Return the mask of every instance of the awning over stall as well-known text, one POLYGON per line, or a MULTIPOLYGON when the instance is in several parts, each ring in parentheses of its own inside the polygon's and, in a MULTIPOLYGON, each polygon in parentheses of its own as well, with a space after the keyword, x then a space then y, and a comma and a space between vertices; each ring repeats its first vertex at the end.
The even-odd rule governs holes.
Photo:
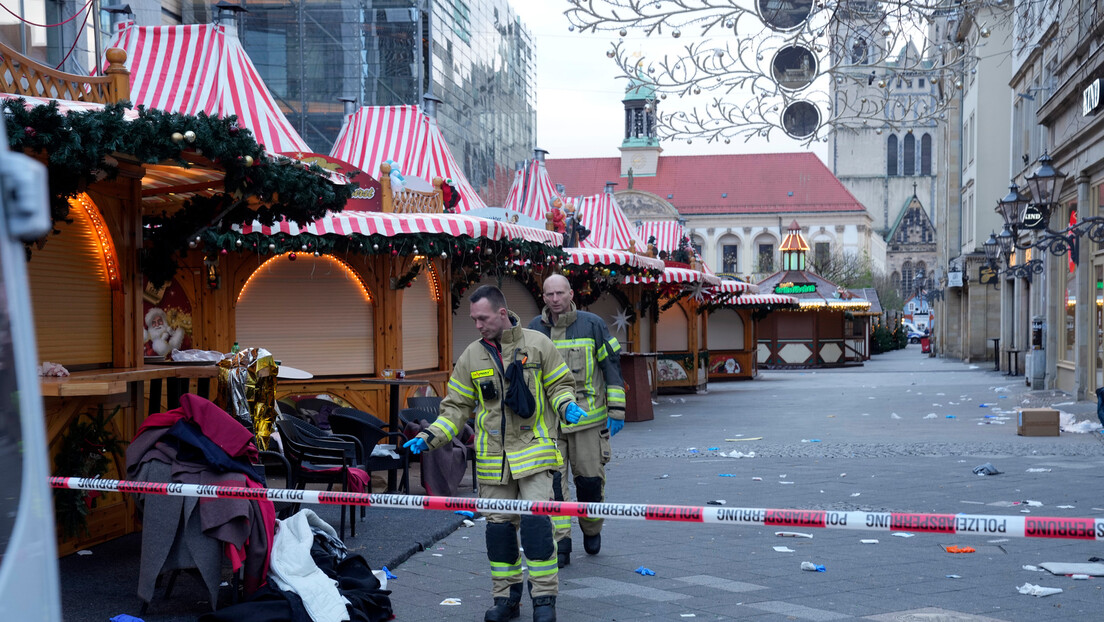
POLYGON ((555 246, 561 237, 553 232, 492 220, 453 214, 397 214, 377 212, 346 212, 329 215, 305 226, 287 221, 280 221, 271 226, 265 226, 256 221, 241 228, 241 234, 259 233, 266 235, 284 234, 293 236, 301 234, 322 235, 379 235, 390 237, 408 234, 445 234, 456 237, 482 237, 498 240, 518 239, 555 246))
POLYGON ((639 224, 637 231, 640 239, 646 244, 651 237, 655 237, 655 245, 657 252, 662 251, 673 252, 678 250, 680 239, 686 235, 684 226, 676 221, 644 221, 639 224))
POLYGON ((771 305, 780 305, 797 306, 798 302, 795 297, 772 294, 743 294, 729 302, 730 306, 745 307, 771 305))
POLYGON ((604 249, 570 248, 564 248, 570 258, 568 263, 579 266, 592 265, 621 265, 644 270, 659 271, 664 270, 664 263, 660 260, 629 252, 604 249))

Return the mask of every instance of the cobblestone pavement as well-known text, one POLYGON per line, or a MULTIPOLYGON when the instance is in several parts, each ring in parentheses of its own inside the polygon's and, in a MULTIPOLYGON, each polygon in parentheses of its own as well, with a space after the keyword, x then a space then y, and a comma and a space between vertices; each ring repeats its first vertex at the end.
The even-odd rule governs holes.
MULTIPOLYGON (((1058 437, 1017 437, 1014 408, 1050 404, 1071 414, 1070 422, 1095 421, 1095 404, 1071 403, 1066 394, 1028 391, 1021 378, 1004 377, 987 366, 923 357, 916 347, 880 356, 861 368, 763 373, 757 381, 711 385, 708 394, 661 395, 653 421, 631 423, 614 440, 614 458, 608 467, 608 501, 702 506, 713 500, 734 507, 921 513, 1103 517, 1104 442, 1100 433, 1064 433, 1058 437), (973 474, 973 467, 990 462, 1003 474, 984 477, 973 474), (734 451, 755 457, 730 458, 734 451)), ((773 527, 683 524, 608 519, 600 555, 573 554, 571 565, 562 570, 558 612, 561 621, 636 620, 820 620, 976 621, 1100 620, 1104 606, 1104 577, 1081 581, 1022 568, 1046 562, 1085 562, 1104 553, 1104 547, 1095 541, 925 534, 899 538, 889 532, 848 529, 784 529, 809 533, 813 538, 776 537, 773 527), (1061 594, 1039 598, 1017 592, 1025 583, 1063 589, 1061 594), (826 572, 802 572, 803 560, 825 566, 826 572), (947 554, 949 545, 975 548, 974 554, 947 554), (634 573, 641 566, 655 571, 655 577, 634 573)), ((390 586, 398 620, 480 620, 491 599, 482 522, 463 528, 399 565, 390 586), (459 599, 460 605, 442 605, 447 598, 459 599)), ((532 615, 529 603, 523 603, 522 620, 532 615)))

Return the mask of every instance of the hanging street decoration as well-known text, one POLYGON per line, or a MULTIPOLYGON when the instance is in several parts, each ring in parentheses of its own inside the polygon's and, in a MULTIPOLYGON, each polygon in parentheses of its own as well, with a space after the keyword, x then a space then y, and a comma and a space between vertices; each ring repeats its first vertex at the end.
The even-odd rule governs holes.
POLYGON ((630 82, 651 87, 659 137, 666 139, 720 141, 764 137, 779 131, 806 144, 827 139, 831 132, 846 128, 880 128, 895 131, 942 120, 975 69, 992 27, 1012 18, 1014 3, 1009 0, 961 0, 950 4, 942 0, 842 0, 838 2, 757 0, 569 0, 571 7, 565 13, 574 31, 618 33, 607 55, 630 82), (656 105, 670 96, 693 102, 689 109, 660 111, 656 105), (631 37, 643 34, 654 42, 643 51, 631 37), (695 39, 685 44, 660 45, 681 38, 685 34, 695 39))
POLYGON ((616 332, 620 334, 626 334, 631 321, 630 311, 625 308, 619 308, 617 313, 611 317, 611 320, 616 332))

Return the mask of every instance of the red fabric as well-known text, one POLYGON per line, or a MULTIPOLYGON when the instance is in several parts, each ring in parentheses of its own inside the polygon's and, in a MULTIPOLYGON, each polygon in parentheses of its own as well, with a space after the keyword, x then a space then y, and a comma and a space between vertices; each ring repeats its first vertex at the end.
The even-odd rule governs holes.
MULTIPOLYGON (((349 492, 360 493, 371 490, 370 477, 366 471, 351 466, 348 471, 345 489, 349 492)), ((341 467, 334 467, 325 469, 312 469, 311 472, 320 473, 334 473, 340 471, 341 467)))
POLYGON ((256 447, 252 444, 253 436, 243 425, 211 401, 194 394, 183 394, 180 399, 181 407, 162 413, 152 414, 145 419, 136 434, 135 439, 151 428, 170 427, 182 418, 198 426, 203 434, 232 457, 245 457, 254 463, 258 455, 256 447))
MULTIPOLYGON (((865 208, 842 184, 814 153, 781 153, 698 156, 660 156, 656 176, 634 176, 633 189, 651 192, 670 202, 683 214, 708 213, 741 213, 862 212, 865 208)), ((547 159, 545 165, 552 179, 565 184, 565 195, 578 196, 602 192, 607 181, 619 181, 618 189, 628 188, 628 180, 620 175, 620 158, 580 158, 576 159, 547 159)))

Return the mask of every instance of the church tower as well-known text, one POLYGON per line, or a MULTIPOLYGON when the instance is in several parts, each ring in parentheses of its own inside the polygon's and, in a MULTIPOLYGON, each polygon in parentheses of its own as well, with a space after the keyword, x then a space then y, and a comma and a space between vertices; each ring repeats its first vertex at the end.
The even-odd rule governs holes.
POLYGON ((830 48, 836 77, 829 83, 833 111, 842 117, 857 116, 861 121, 837 129, 830 135, 828 163, 833 173, 867 209, 877 232, 886 238, 913 193, 913 183, 924 205, 935 205, 941 130, 931 116, 918 114, 920 110, 935 110, 939 91, 931 79, 934 73, 921 69, 928 65, 930 35, 918 32, 908 36, 887 34, 884 30, 884 9, 873 0, 843 0, 832 27, 830 48))
POLYGON ((656 176, 659 156, 662 151, 656 131, 656 107, 658 103, 654 87, 645 83, 634 81, 630 82, 623 100, 625 111, 625 128, 624 139, 620 148, 621 154, 621 162, 620 173, 622 177, 627 177, 631 169, 633 176, 656 176))

